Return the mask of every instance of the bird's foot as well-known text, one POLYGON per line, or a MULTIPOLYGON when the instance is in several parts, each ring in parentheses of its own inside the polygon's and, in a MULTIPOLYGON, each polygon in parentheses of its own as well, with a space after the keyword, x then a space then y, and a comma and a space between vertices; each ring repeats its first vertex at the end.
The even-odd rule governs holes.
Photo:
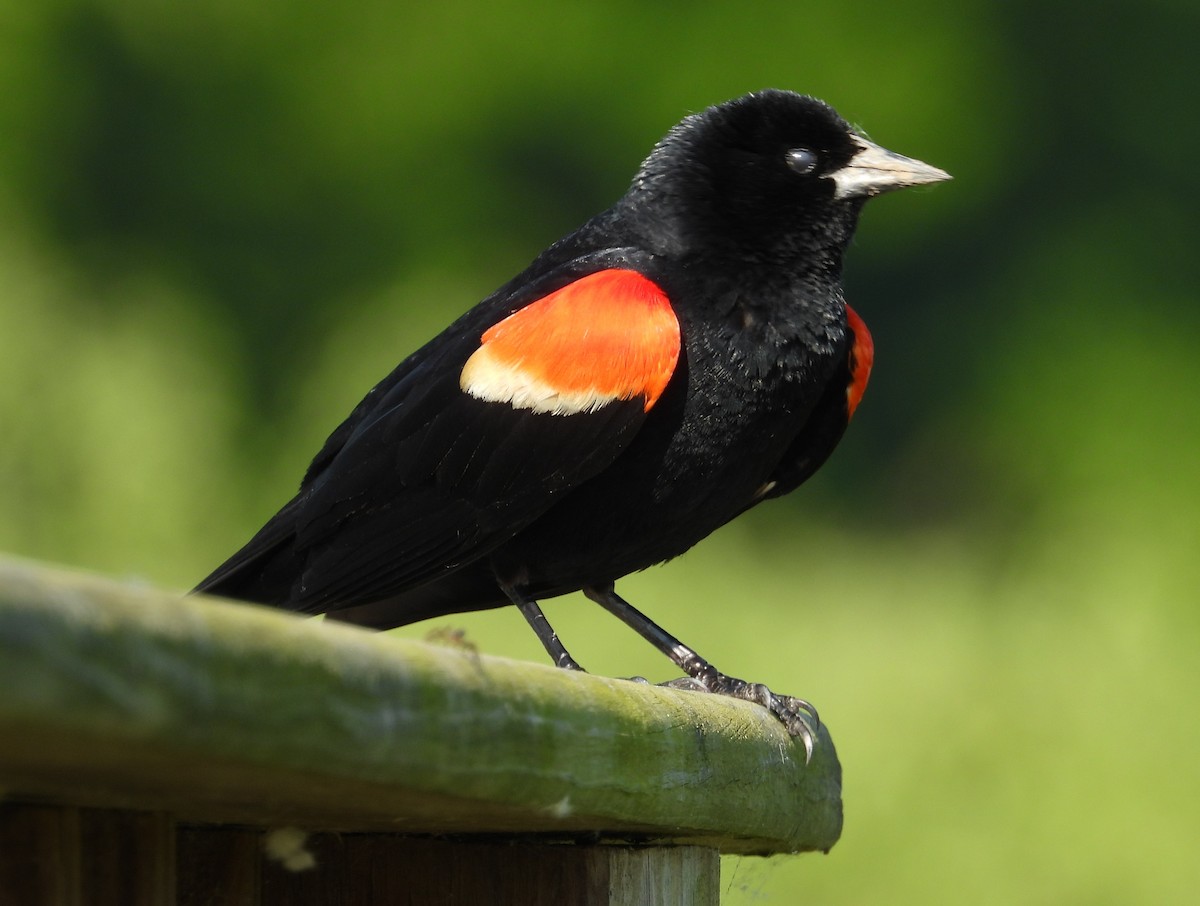
POLYGON ((819 716, 813 704, 799 698, 774 694, 767 686, 725 675, 706 664, 694 674, 661 684, 669 687, 724 695, 760 704, 779 720, 791 736, 799 738, 805 749, 807 763, 811 760, 820 723, 819 716))
MULTIPOLYGON (((664 630, 618 595, 610 584, 584 587, 584 593, 634 629, 680 667, 686 675, 683 679, 671 681, 662 685, 724 695, 755 702, 763 706, 783 724, 791 736, 800 738, 805 749, 807 764, 811 759, 820 725, 816 709, 808 702, 794 697, 774 695, 765 685, 749 682, 722 674, 692 649, 664 630)), ((535 617, 530 609, 526 616, 537 630, 539 625, 535 617)), ((509 593, 517 604, 527 607, 527 602, 509 593)), ((553 656, 556 652, 543 637, 547 648, 553 656)))

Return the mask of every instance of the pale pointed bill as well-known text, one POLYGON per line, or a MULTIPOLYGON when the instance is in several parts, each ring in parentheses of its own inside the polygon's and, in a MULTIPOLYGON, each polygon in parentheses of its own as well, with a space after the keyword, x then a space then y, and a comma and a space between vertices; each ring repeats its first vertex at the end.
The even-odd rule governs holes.
POLYGON ((952 178, 949 174, 938 168, 917 160, 893 152, 858 135, 852 137, 860 149, 845 166, 827 175, 836 183, 835 198, 839 200, 857 197, 869 197, 901 188, 934 183, 952 178))

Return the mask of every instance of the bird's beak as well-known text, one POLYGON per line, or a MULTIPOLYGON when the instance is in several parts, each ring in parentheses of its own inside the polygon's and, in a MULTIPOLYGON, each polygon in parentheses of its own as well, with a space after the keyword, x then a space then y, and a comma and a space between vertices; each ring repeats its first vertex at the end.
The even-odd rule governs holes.
POLYGON ((854 140, 860 149, 845 166, 827 175, 836 183, 835 198, 839 200, 858 197, 870 197, 892 190, 951 179, 950 175, 942 170, 917 160, 894 153, 860 136, 853 136, 854 140))

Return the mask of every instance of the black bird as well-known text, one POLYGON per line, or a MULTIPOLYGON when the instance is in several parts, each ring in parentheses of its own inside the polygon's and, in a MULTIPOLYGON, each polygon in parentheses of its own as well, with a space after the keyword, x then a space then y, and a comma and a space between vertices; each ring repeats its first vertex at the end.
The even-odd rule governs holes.
POLYGON ((840 439, 868 381, 874 347, 864 323, 845 302, 840 281, 844 254, 866 199, 886 191, 948 179, 944 171, 885 150, 860 136, 823 101, 769 89, 685 117, 650 152, 623 198, 541 253, 528 267, 396 367, 330 436, 303 478, 299 492, 245 546, 201 583, 196 590, 383 629, 445 614, 516 604, 559 666, 580 670, 547 622, 536 600, 581 589, 668 655, 697 687, 762 702, 811 750, 817 716, 809 704, 723 674, 615 594, 616 579, 679 555, 746 509, 794 490, 821 466, 840 439))

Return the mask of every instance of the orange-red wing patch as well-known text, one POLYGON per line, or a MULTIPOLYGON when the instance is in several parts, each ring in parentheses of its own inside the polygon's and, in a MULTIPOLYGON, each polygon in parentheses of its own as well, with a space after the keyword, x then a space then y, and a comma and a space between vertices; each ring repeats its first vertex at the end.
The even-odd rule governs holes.
POLYGON ((865 391, 873 364, 874 354, 873 340, 864 322, 848 304, 846 308, 847 322, 853 337, 853 343, 850 353, 849 365, 851 377, 847 390, 847 399, 848 417, 852 416, 865 391))
POLYGON ((482 334, 480 347, 470 356, 460 375, 460 388, 477 398, 541 412, 565 414, 594 411, 611 402, 642 397, 647 412, 663 392, 677 364, 680 347, 679 324, 664 292, 657 284, 634 270, 606 269, 581 278, 515 312, 482 334))

